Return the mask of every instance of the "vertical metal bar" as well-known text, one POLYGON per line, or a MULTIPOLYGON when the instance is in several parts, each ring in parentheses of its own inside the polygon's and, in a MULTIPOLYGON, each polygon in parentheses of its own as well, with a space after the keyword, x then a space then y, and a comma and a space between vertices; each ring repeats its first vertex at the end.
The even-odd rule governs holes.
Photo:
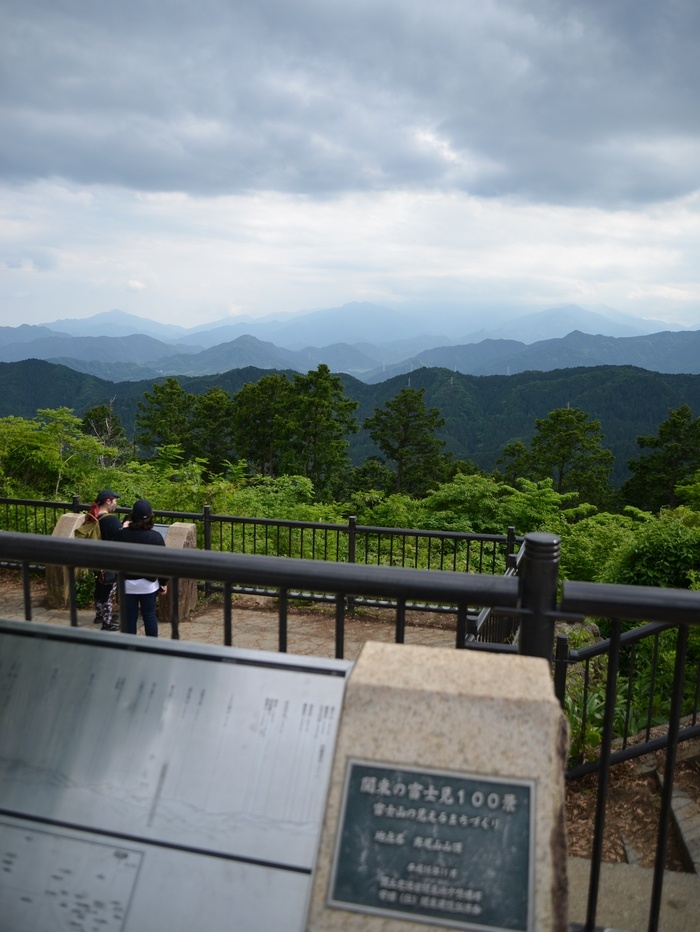
POLYGON ((554 645, 554 633, 555 621, 553 615, 556 603, 560 548, 560 540, 558 536, 542 533, 527 534, 525 540, 525 553, 520 577, 520 598, 522 607, 531 614, 522 621, 519 643, 520 654, 542 657, 551 662, 554 645))
POLYGON ((609 650, 605 708, 598 776, 598 788, 591 860, 591 868, 585 928, 586 932, 594 931, 600 881, 605 815, 609 784, 610 764, 619 662, 620 638, 620 619, 613 619, 609 650))
POLYGON ((467 629, 467 605, 461 602, 457 607, 456 632, 456 649, 464 649, 466 645, 467 629))
POLYGON ((77 612, 77 599, 75 573, 75 567, 68 567, 68 585, 69 595, 70 625, 73 627, 77 627, 78 623, 77 612))
POLYGON ((682 709, 685 667, 688 641, 688 627, 682 624, 678 630, 676 648, 676 653, 666 756, 659 822, 659 828, 653 878, 652 895, 649 919, 648 932, 658 932, 667 844, 671 811, 672 796, 680 720, 682 709))
POLYGON ((405 643, 406 602, 404 597, 397 600, 396 609, 396 621, 395 642, 401 644, 405 643))
POLYGON ((510 525, 507 529, 506 544, 506 565, 509 565, 510 558, 515 555, 515 527, 510 525))
MULTIPOLYGON (((348 563, 352 564, 356 564, 357 528, 357 524, 356 517, 352 515, 348 517, 348 563)), ((355 608, 355 597, 349 596, 347 600, 347 612, 352 613, 355 608)), ((336 543, 337 553, 336 560, 340 563, 340 530, 336 536, 336 543)))
POLYGON ((336 597, 335 630, 335 655, 336 659, 343 659, 344 655, 344 628, 345 606, 345 595, 337 592, 336 597))
MULTIPOLYGON (((204 505, 203 512, 203 537, 204 549, 211 552, 212 546, 211 523, 211 506, 207 505, 204 505)), ((204 589, 205 598, 208 599, 211 593, 211 582, 206 579, 204 589)))
POLYGON ((171 598, 171 639, 179 641, 179 578, 174 577, 168 580, 171 598))
POLYGON ((32 619, 32 610, 31 599, 29 564, 23 561, 22 567, 23 593, 25 620, 30 622, 32 619))
POLYGON ((652 660, 652 668, 651 682, 649 690, 649 697, 647 709, 646 741, 650 740, 653 718, 653 709, 656 687, 656 674, 657 674, 660 637, 658 633, 654 637, 654 648, 652 660))
POLYGON ((224 584, 224 601, 223 605, 224 611, 224 645, 229 647, 232 646, 232 585, 229 581, 224 584))
POLYGON ((632 694, 633 680, 636 670, 636 645, 630 645, 630 658, 625 703, 625 718, 622 749, 627 748, 628 742, 632 702, 632 694))
POLYGON ((357 531, 357 517, 351 514, 348 518, 348 562, 353 565, 356 561, 357 531))
POLYGON ((562 708, 564 708, 568 667, 569 651, 569 637, 563 633, 556 636, 554 679, 555 694, 562 708))
POLYGON ((579 739, 579 747, 578 762, 580 763, 583 759, 585 747, 585 737, 588 720, 588 702, 590 682, 590 658, 587 658, 584 663, 584 682, 582 700, 582 712, 581 727, 579 739))
POLYGON ((126 606, 125 583, 126 574, 120 571, 118 574, 118 581, 117 585, 119 608, 119 622, 120 630, 123 634, 127 632, 127 615, 126 606))
POLYGON ((287 653, 288 647, 288 589, 284 588, 279 591, 278 626, 278 648, 279 652, 287 653))

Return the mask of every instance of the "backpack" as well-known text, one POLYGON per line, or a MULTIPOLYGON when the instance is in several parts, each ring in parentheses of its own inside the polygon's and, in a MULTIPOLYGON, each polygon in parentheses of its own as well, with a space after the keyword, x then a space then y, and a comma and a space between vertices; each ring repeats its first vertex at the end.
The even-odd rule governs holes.
POLYGON ((87 514, 83 523, 75 529, 74 534, 76 538, 82 539, 101 540, 101 535, 100 522, 99 518, 95 518, 91 515, 87 514))

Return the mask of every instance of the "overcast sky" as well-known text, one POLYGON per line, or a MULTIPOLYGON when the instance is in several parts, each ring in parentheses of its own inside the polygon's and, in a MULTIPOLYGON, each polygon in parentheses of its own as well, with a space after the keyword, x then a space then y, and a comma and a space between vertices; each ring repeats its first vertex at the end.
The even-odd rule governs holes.
POLYGON ((88 316, 115 308, 159 321, 191 326, 227 317, 307 310, 361 300, 393 307, 491 314, 502 308, 528 313, 572 301, 592 308, 602 304, 628 314, 700 327, 700 2, 690 0, 118 0, 0 0, 0 323, 14 325, 88 316))

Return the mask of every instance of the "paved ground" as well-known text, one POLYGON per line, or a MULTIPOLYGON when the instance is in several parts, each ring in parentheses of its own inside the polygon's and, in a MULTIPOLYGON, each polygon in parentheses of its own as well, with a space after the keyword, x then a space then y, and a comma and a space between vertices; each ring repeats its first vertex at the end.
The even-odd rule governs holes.
MULTIPOLYGON (((603 864, 597 914, 598 928, 628 932, 646 932, 652 884, 652 872, 637 866, 621 864, 603 864)), ((665 876, 660 927, 661 932, 696 932, 700 927, 700 877, 696 874, 667 872, 665 876)), ((271 599, 241 596, 233 604, 233 646, 276 651, 278 644, 276 609, 271 599)), ((333 657, 335 629, 333 612, 329 609, 291 607, 289 620, 288 651, 295 654, 333 657)), ((373 612, 346 619, 345 653, 346 659, 355 660, 365 640, 393 642, 394 638, 393 615, 389 611, 383 616, 373 612)), ((406 629, 406 643, 449 648, 454 648, 454 622, 431 615, 411 616, 406 629)), ((221 605, 212 604, 200 608, 192 618, 180 624, 180 639, 223 645, 223 611, 221 605)), ((590 861, 570 857, 568 870, 570 890, 570 919, 574 928, 585 923, 590 866, 590 861)), ((32 621, 65 625, 71 624, 68 612, 46 609, 42 591, 38 588, 32 603, 32 621)), ((25 615, 21 590, 4 588, 0 592, 0 618, 23 619, 25 615)), ((81 611, 78 615, 78 626, 95 629, 92 611, 81 611)), ((170 637, 169 626, 161 624, 160 637, 170 637)), ((104 637, 118 637, 119 633, 104 632, 104 637)))
MULTIPOLYGON (((263 596, 234 596, 232 616, 234 647, 278 651, 278 623, 276 603, 272 598, 263 596)), ((326 657, 335 657, 335 621, 332 608, 317 606, 298 607, 290 605, 287 641, 288 653, 326 657)), ((357 613, 346 619, 345 640, 345 658, 355 660, 363 644, 368 640, 394 642, 393 612, 376 610, 357 613)), ((441 618, 431 613, 420 615, 410 613, 404 642, 428 646, 454 648, 454 619, 441 618)), ((213 602, 199 608, 190 618, 179 625, 179 639, 219 645, 224 643, 223 605, 213 602)), ((68 610, 47 609, 42 589, 37 589, 37 595, 32 597, 32 621, 54 624, 70 625, 68 610)), ((0 592, 0 617, 12 619, 25 617, 21 590, 6 589, 0 592)), ((93 623, 94 611, 78 611, 78 627, 98 629, 93 623)), ((171 637, 170 624, 160 624, 159 637, 171 637)), ((105 636, 119 636, 111 633, 105 632, 105 636)))

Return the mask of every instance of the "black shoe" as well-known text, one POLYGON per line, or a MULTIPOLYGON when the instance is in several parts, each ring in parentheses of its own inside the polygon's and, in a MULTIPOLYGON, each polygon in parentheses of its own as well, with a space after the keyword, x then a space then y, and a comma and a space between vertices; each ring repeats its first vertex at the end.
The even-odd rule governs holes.
POLYGON ((103 623, 100 630, 113 631, 117 631, 121 629, 118 623, 103 623))
POLYGON ((93 621, 93 624, 100 624, 102 619, 96 616, 93 621))

